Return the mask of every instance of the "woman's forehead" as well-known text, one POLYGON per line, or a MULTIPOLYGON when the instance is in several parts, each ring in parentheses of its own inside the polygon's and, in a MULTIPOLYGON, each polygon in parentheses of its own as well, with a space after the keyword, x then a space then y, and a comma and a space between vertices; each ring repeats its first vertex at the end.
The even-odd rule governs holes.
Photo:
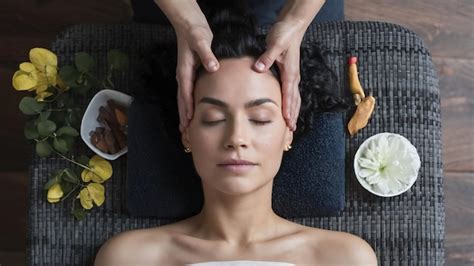
POLYGON ((219 61, 221 67, 216 72, 210 73, 207 72, 199 77, 195 85, 195 95, 197 99, 207 96, 213 96, 219 98, 225 98, 228 100, 248 100, 254 98, 270 98, 277 102, 281 102, 281 87, 276 77, 269 71, 262 73, 255 71, 252 67, 256 59, 249 57, 242 58, 238 58, 226 59, 219 61))

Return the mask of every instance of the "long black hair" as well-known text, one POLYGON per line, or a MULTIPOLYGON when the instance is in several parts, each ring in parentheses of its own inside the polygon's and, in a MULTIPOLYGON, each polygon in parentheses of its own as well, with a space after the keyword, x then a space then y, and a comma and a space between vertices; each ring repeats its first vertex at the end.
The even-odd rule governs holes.
MULTIPOLYGON (((218 60, 229 58, 237 58, 249 56, 256 59, 266 51, 265 35, 258 34, 254 17, 250 13, 244 1, 207 1, 200 1, 200 6, 207 19, 213 35, 211 49, 218 60)), ((143 68, 139 70, 142 77, 142 83, 139 90, 134 93, 133 98, 156 103, 159 107, 159 114, 163 122, 162 129, 169 138, 180 143, 179 118, 177 103, 177 83, 176 79, 177 47, 176 43, 159 43, 143 55, 143 68)), ((349 109, 348 99, 338 97, 335 91, 335 84, 337 78, 333 71, 328 67, 324 60, 319 47, 313 46, 300 48, 300 72, 301 80, 299 84, 300 95, 302 101, 297 123, 297 129, 294 133, 294 142, 313 128, 313 116, 319 112, 343 112, 349 109)), ((269 71, 280 81, 280 73, 276 64, 273 64, 269 71)), ((196 81, 204 70, 203 65, 197 69, 196 81)))

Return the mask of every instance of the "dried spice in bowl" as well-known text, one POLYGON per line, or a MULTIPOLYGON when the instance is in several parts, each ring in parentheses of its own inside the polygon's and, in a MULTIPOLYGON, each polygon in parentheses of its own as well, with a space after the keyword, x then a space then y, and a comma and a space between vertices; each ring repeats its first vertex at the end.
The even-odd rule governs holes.
POLYGON ((97 120, 101 125, 101 127, 97 127, 95 130, 90 132, 89 135, 91 139, 91 143, 100 150, 105 153, 114 154, 127 147, 127 135, 128 115, 127 108, 126 108, 111 99, 107 101, 107 105, 99 107, 99 113, 97 120))

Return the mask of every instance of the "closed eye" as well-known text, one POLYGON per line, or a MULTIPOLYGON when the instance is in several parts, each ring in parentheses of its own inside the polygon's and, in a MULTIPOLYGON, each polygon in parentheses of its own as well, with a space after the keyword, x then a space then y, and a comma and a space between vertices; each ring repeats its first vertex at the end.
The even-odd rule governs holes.
POLYGON ((253 120, 249 120, 257 124, 262 125, 273 122, 271 121, 263 121, 253 120))
MULTIPOLYGON (((215 125, 221 122, 225 121, 225 119, 221 120, 213 121, 203 121, 203 124, 208 125, 210 126, 215 125)), ((263 125, 273 122, 269 120, 267 121, 262 121, 249 119, 249 121, 250 121, 258 125, 263 125)))

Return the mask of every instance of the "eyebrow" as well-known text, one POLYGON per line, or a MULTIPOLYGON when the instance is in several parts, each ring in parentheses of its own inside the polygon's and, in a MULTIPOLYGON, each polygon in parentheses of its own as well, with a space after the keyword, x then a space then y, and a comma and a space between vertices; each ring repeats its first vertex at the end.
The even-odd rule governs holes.
MULTIPOLYGON (((204 97, 202 98, 201 98, 198 104, 203 103, 213 104, 214 105, 226 108, 228 108, 228 104, 218 99, 210 97, 204 97)), ((268 102, 275 104, 277 106, 279 105, 272 100, 268 98, 259 98, 261 99, 256 99, 245 103, 244 107, 247 108, 255 107, 268 102)))

